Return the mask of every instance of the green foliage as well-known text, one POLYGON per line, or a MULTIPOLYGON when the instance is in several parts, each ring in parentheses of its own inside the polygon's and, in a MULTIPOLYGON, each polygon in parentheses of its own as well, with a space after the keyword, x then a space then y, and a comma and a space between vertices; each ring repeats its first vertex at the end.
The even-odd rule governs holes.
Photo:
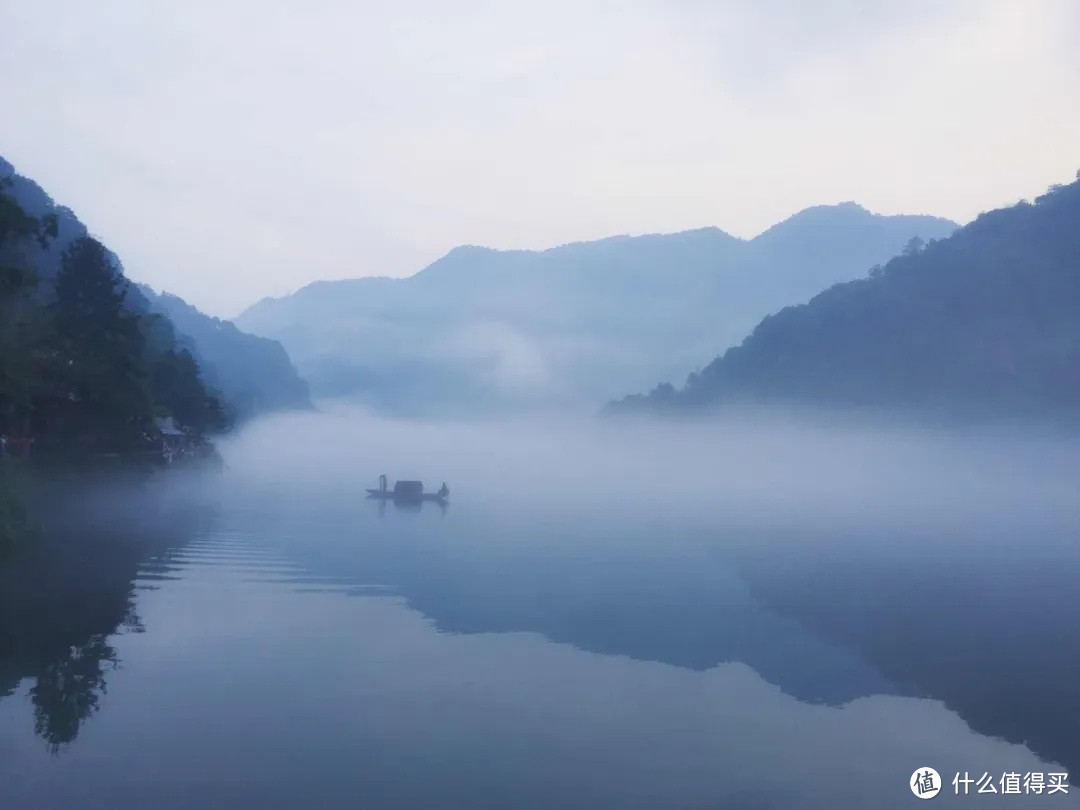
MULTIPOLYGON (((312 408, 306 382, 301 380, 282 346, 275 341, 242 332, 230 322, 205 315, 176 296, 166 293, 159 294, 142 286, 139 290, 146 299, 150 310, 159 313, 158 323, 172 326, 180 340, 192 353, 203 374, 202 379, 217 392, 229 408, 229 420, 241 420, 267 411, 312 408)), ((177 341, 170 333, 168 346, 177 341)))
POLYGON ((59 362, 53 364, 51 379, 54 387, 49 418, 51 434, 69 442, 91 434, 104 434, 113 439, 135 437, 152 429, 153 405, 147 385, 144 364, 144 342, 138 317, 124 307, 126 282, 101 244, 85 236, 73 243, 64 254, 62 266, 56 280, 55 299, 48 308, 59 362))
POLYGON ((28 215, 5 190, 11 183, 10 179, 0 180, 0 246, 32 237, 43 248, 48 241, 57 235, 57 220, 55 216, 50 216, 40 220, 28 215))
POLYGON ((13 424, 24 422, 37 382, 34 358, 37 347, 37 335, 41 311, 28 298, 37 286, 37 275, 23 256, 25 246, 40 245, 40 241, 48 237, 50 230, 37 220, 27 215, 5 191, 5 185, 0 182, 0 433, 9 433, 13 424))
POLYGON ((925 246, 925 241, 917 236, 913 236, 905 245, 903 249, 903 255, 910 256, 919 253, 925 246))
POLYGON ((162 416, 170 415, 179 423, 190 427, 200 434, 217 432, 226 428, 227 420, 221 404, 215 397, 208 394, 200 381, 198 366, 188 349, 177 351, 170 349, 157 358, 154 364, 151 377, 151 392, 162 416))
POLYGON ((171 325, 159 316, 137 313, 130 305, 131 288, 105 246, 90 237, 77 238, 66 247, 56 277, 40 281, 34 263, 57 230, 55 216, 38 220, 26 214, 0 184, 0 434, 35 437, 37 448, 60 455, 153 452, 157 447, 155 417, 170 417, 195 439, 226 427, 221 405, 207 390, 191 353, 178 347, 171 325))

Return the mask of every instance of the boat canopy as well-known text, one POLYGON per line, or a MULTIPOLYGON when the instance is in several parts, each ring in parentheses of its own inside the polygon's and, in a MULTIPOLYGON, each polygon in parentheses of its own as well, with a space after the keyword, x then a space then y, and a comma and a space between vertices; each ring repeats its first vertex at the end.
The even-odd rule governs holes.
POLYGON ((406 498, 420 498, 423 494, 423 485, 421 481, 399 481, 395 482, 394 491, 395 497, 406 498))

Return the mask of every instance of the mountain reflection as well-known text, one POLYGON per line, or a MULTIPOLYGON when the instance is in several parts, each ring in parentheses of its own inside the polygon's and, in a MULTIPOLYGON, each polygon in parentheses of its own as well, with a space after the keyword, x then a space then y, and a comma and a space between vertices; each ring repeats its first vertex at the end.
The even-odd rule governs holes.
POLYGON ((1080 596, 1075 592, 1074 575, 1080 553, 1067 536, 1030 529, 1038 540, 1027 540, 1018 554, 1016 536, 1006 528, 945 536, 891 535, 886 540, 855 537, 815 541, 811 538, 785 548, 785 565, 762 553, 743 559, 742 570, 755 596, 778 612, 795 618, 821 639, 856 649, 904 693, 939 699, 963 717, 975 731, 1029 746, 1034 752, 1080 772, 1080 740, 1076 735, 1076 718, 1080 716, 1080 650, 1073 639, 1080 622, 1080 596))
POLYGON ((534 633, 585 651, 665 664, 700 672, 738 661, 801 703, 841 706, 875 694, 940 699, 979 733, 1026 745, 1037 754, 1080 771, 1080 745, 1072 734, 1079 707, 1080 649, 1070 643, 1080 612, 1068 572, 1076 569, 1076 549, 1046 533, 1017 559, 1006 528, 944 535, 817 531, 705 530, 645 523, 610 512, 597 522, 567 516, 477 515, 466 506, 445 519, 442 510, 411 511, 300 493, 293 500, 248 493, 231 498, 223 521, 215 509, 191 501, 166 505, 140 496, 94 520, 54 518, 49 541, 0 571, 0 696, 29 678, 35 730, 53 753, 71 743, 102 704, 110 672, 121 664, 111 636, 145 630, 134 606, 135 588, 178 585, 185 565, 237 565, 252 582, 360 596, 399 595, 444 634, 534 633))
POLYGON ((627 523, 597 525, 552 516, 542 525, 515 524, 501 529, 452 523, 444 533, 425 521, 385 521, 372 536, 353 536, 349 518, 329 510, 320 520, 325 529, 340 524, 347 535, 336 539, 331 528, 320 543, 291 545, 287 552, 308 570, 359 583, 384 582, 447 633, 531 632, 588 651, 705 670, 727 662, 742 662, 799 701, 839 706, 872 694, 939 698, 980 733, 1031 746, 1036 753, 1080 771, 1080 743, 1073 734, 1080 698, 1073 685, 1080 676, 1080 649, 1067 641, 1080 620, 1080 599, 1070 590, 1068 572, 1076 569, 1075 553, 1059 538, 1046 535, 1016 560, 1005 529, 887 537, 871 526, 844 534, 794 530, 767 535, 741 530, 707 539, 688 530, 662 544, 663 529, 627 523))

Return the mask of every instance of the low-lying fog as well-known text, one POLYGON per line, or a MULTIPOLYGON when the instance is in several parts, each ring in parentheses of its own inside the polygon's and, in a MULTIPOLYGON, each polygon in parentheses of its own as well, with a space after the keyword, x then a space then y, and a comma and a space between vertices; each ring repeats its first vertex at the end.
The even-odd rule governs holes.
POLYGON ((448 483, 452 510, 597 515, 616 510, 624 517, 664 523, 687 522, 720 526, 860 527, 961 528, 1016 526, 1028 532, 1046 529, 1057 535, 1080 524, 1076 494, 1080 485, 1080 438, 1043 430, 997 429, 954 431, 874 424, 863 418, 849 425, 817 415, 745 414, 692 423, 610 419, 437 422, 388 420, 338 404, 324 404, 320 413, 285 415, 262 419, 221 444, 229 484, 286 487, 290 498, 313 492, 362 495, 384 472, 390 480, 422 478, 428 491, 448 483))

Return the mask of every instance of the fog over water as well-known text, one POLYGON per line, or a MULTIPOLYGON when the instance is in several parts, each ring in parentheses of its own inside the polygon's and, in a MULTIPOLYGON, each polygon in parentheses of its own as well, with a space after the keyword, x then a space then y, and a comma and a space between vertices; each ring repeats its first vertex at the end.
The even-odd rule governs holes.
POLYGON ((1080 437, 1046 430, 1027 431, 1015 426, 958 431, 913 427, 861 419, 846 423, 820 414, 742 413, 691 424, 642 419, 536 419, 475 422, 442 422, 385 419, 332 403, 317 415, 300 414, 263 419, 221 446, 231 475, 242 481, 354 492, 358 486, 376 486, 379 473, 391 479, 424 477, 430 490, 445 480, 451 484, 454 507, 493 514, 508 511, 597 514, 613 508, 636 519, 671 519, 717 525, 746 521, 810 526, 824 524, 905 526, 911 528, 1020 525, 1076 529, 1080 518, 1075 495, 1080 481, 1080 437))
MULTIPOLYGON (((1016 429, 951 432, 793 414, 740 414, 696 424, 594 419, 443 423, 384 420, 344 406, 324 404, 322 412, 263 418, 220 444, 225 470, 201 480, 165 475, 137 495, 95 492, 98 515, 81 523, 69 548, 104 547, 130 567, 120 578, 74 560, 72 577, 37 576, 35 590, 55 605, 1 663, 0 782, 15 807, 356 807, 905 807, 916 801, 906 785, 916 767, 936 767, 946 784, 937 802, 978 801, 953 796, 952 775, 1080 771, 1076 573, 1080 471, 1077 437, 1016 429), (365 499, 380 474, 450 486, 450 503, 411 509, 365 499), (114 592, 112 615, 90 609, 114 592)), ((986 801, 1007 806, 1077 806, 1075 787, 1068 795, 999 795, 986 801)), ((35 616, 16 589, 3 615, 35 616)))

